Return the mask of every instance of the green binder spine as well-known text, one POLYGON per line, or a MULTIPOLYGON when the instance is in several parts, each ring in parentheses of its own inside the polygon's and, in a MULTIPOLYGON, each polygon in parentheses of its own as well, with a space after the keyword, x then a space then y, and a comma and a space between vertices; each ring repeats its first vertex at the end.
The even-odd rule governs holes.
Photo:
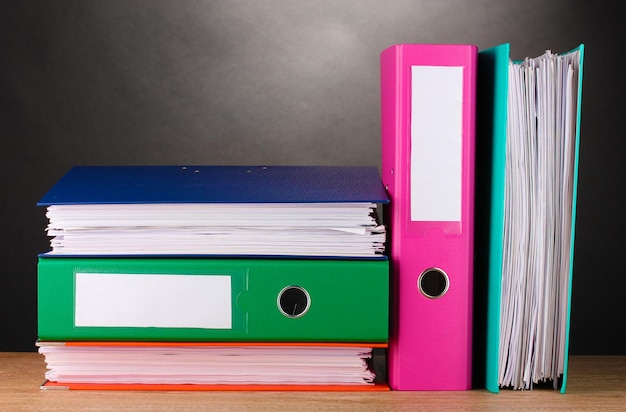
POLYGON ((46 341, 229 341, 387 342, 388 335, 389 275, 388 261, 354 260, 247 259, 155 258, 108 258, 40 257, 38 265, 38 324, 39 340, 46 341))

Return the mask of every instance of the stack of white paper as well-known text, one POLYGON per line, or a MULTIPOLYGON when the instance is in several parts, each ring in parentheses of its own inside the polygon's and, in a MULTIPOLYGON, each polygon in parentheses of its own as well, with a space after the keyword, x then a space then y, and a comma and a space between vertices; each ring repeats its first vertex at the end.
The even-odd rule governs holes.
POLYGON ((101 346, 90 344, 72 346, 56 343, 38 342, 39 352, 44 355, 47 366, 46 378, 52 381, 66 383, 125 384, 196 384, 200 385, 223 384, 240 384, 349 385, 372 385, 375 377, 367 362, 372 356, 372 348, 345 346, 254 346, 228 346, 195 344, 173 345, 105 345, 101 346))
POLYGON ((46 210, 49 223, 47 234, 52 237, 50 254, 69 255, 209 255, 297 256, 370 257, 380 255, 384 252, 385 227, 376 223, 376 203, 263 203, 259 204, 118 204, 52 205, 46 210))
POLYGON ((537 382, 552 381, 556 385, 564 370, 566 325, 573 198, 574 149, 576 124, 577 74, 579 57, 577 51, 560 57, 547 51, 543 56, 509 65, 509 114, 507 128, 507 154, 502 299, 500 354, 500 385, 521 389, 527 389, 537 382))

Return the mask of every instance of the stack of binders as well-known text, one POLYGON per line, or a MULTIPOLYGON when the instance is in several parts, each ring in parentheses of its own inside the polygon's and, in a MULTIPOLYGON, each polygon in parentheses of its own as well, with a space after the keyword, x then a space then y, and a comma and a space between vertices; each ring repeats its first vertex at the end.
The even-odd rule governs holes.
POLYGON ((273 167, 220 166, 182 167, 177 166, 84 166, 71 168, 37 204, 47 208, 52 249, 38 258, 38 347, 49 368, 42 388, 174 390, 389 390, 373 371, 372 354, 388 346, 389 268, 385 252, 385 227, 377 220, 377 205, 389 203, 376 167, 279 166, 273 167))

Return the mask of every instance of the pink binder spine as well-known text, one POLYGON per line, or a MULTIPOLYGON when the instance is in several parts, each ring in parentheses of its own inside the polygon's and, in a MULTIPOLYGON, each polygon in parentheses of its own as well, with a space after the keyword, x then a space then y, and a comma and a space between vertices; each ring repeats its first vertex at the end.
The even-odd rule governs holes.
MULTIPOLYGON (((477 47, 470 45, 395 45, 381 52, 382 178, 391 201, 384 213, 389 232, 393 298, 391 311, 393 316, 388 353, 388 376, 390 387, 396 390, 466 390, 471 388, 474 203, 475 111, 477 47), (424 180, 426 186, 431 178, 437 180, 436 169, 442 162, 438 161, 432 176, 412 166, 412 162, 428 160, 423 153, 415 154, 412 149, 419 150, 412 136, 412 106, 420 96, 412 96, 413 67, 450 67, 458 69, 459 91, 462 100, 459 104, 459 140, 458 151, 451 150, 448 156, 448 147, 433 147, 443 158, 443 163, 451 162, 450 168, 460 165, 458 183, 458 216, 453 219, 437 219, 437 204, 433 208, 435 217, 420 219, 420 212, 411 211, 412 206, 426 205, 438 196, 436 183, 432 193, 422 192, 412 180, 424 180), (422 293, 420 275, 433 268, 443 283, 443 294, 429 297, 422 293)), ((442 201, 444 207, 453 202, 442 201)), ((442 184, 442 192, 447 190, 442 184)))

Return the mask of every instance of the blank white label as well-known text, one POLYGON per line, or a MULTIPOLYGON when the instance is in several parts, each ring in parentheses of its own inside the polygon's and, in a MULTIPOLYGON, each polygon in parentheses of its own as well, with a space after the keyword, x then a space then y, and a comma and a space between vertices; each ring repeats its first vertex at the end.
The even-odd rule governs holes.
POLYGON ((219 275, 114 274, 77 273, 75 289, 75 327, 148 327, 183 328, 232 329, 231 276, 219 275))
POLYGON ((412 66, 411 113, 411 158, 410 181, 411 221, 461 221, 462 187, 462 129, 463 107, 463 67, 421 66, 412 66))

